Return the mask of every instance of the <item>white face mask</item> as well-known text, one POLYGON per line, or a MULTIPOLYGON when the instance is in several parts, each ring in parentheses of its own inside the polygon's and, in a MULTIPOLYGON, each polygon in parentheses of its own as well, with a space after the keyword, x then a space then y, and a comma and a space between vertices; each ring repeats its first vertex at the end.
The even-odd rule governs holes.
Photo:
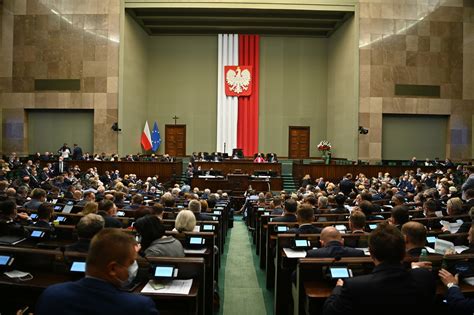
POLYGON ((126 287, 131 284, 136 277, 139 269, 137 261, 135 260, 132 265, 131 264, 128 268, 128 279, 126 280, 125 281, 117 278, 117 279, 119 282, 121 287, 126 287))

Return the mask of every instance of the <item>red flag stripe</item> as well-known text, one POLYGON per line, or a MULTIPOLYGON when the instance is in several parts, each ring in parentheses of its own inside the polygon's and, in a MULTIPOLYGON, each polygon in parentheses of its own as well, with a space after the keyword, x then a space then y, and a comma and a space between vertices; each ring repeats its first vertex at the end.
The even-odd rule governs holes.
POLYGON ((259 117, 259 104, 258 99, 259 95, 258 91, 259 87, 259 35, 239 35, 239 64, 253 66, 252 85, 253 83, 251 96, 239 97, 237 132, 237 146, 243 150, 245 156, 253 156, 253 154, 258 152, 258 139, 259 117))

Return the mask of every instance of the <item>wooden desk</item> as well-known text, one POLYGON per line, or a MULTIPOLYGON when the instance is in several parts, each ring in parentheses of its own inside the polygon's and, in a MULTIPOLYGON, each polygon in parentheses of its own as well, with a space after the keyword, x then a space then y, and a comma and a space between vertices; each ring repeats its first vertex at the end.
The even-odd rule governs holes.
POLYGON ((222 178, 202 178, 196 177, 192 178, 191 185, 193 187, 198 187, 202 190, 208 188, 212 191, 216 191, 220 189, 230 191, 243 191, 247 190, 249 184, 253 186, 251 187, 257 191, 268 191, 270 186, 270 190, 278 190, 278 191, 283 189, 283 182, 281 177, 275 177, 267 179, 257 178, 259 179, 253 179, 247 176, 247 178, 240 177, 239 181, 235 181, 235 176, 231 175, 230 174, 231 178, 226 177, 222 178))
POLYGON ((277 172, 277 175, 281 175, 281 163, 254 163, 253 160, 226 160, 222 162, 195 162, 195 166, 198 167, 200 166, 202 170, 210 170, 211 168, 214 170, 221 171, 223 175, 235 173, 235 169, 241 169, 242 173, 252 175, 255 171, 262 170, 269 171, 273 171, 277 172))

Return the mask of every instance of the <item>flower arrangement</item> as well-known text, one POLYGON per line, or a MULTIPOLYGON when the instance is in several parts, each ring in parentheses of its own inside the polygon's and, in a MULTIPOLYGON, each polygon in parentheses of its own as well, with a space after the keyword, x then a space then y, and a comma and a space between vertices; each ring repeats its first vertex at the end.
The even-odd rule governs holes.
POLYGON ((323 152, 324 153, 331 151, 332 146, 330 142, 326 140, 322 140, 318 145, 317 148, 318 150, 323 152))

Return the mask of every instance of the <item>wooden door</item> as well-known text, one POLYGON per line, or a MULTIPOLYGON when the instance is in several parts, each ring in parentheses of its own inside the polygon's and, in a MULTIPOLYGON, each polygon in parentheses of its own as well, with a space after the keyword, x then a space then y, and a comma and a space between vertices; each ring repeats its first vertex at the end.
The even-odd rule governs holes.
POLYGON ((305 127, 289 126, 289 141, 288 158, 299 159, 309 158, 310 134, 310 127, 305 127))
POLYGON ((186 125, 165 125, 165 153, 173 157, 181 157, 186 155, 186 125))

